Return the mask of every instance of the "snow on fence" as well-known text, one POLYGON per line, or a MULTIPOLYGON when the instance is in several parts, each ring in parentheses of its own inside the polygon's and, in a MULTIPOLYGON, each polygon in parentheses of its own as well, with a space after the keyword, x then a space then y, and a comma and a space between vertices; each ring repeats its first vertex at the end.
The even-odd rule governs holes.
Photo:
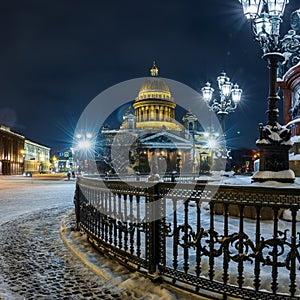
POLYGON ((89 178, 78 178, 74 200, 78 228, 86 231, 89 241, 98 249, 129 267, 144 273, 154 279, 159 279, 200 294, 208 294, 218 298, 235 297, 246 299, 300 299, 300 225, 298 221, 300 212, 300 190, 288 188, 274 188, 243 186, 220 186, 217 192, 210 193, 207 185, 182 183, 174 189, 175 183, 159 183, 136 182, 132 184, 120 181, 105 181, 89 178), (289 211, 292 221, 284 221, 281 217, 284 211, 289 211))

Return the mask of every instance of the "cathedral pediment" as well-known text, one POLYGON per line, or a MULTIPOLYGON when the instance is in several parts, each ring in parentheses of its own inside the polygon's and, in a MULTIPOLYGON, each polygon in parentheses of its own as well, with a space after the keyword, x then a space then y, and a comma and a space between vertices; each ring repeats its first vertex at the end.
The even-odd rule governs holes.
POLYGON ((191 148, 192 144, 190 140, 184 138, 171 133, 166 131, 162 132, 156 133, 140 139, 140 144, 141 144, 146 147, 157 148, 170 148, 174 149, 178 148, 185 149, 191 148))

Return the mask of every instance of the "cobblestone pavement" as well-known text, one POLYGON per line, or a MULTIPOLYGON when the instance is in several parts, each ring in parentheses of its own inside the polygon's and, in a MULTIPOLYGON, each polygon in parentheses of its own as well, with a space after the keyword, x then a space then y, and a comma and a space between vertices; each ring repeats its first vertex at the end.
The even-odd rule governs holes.
POLYGON ((81 261, 77 260, 65 246, 59 236, 59 228, 63 215, 70 211, 70 208, 63 210, 61 208, 47 210, 31 215, 17 219, 17 221, 11 221, 6 223, 0 227, 0 299, 9 299, 124 299, 128 297, 116 286, 112 286, 103 279, 93 273, 83 265, 81 261))
POLYGON ((4 177, 0 182, 0 300, 21 300, 34 299, 41 300, 72 299, 76 300, 85 299, 154 300, 192 300, 196 299, 193 294, 183 293, 167 285, 154 283, 137 272, 132 272, 116 262, 101 255, 87 242, 86 235, 81 232, 74 231, 74 207, 73 203, 74 183, 67 181, 52 181, 30 180, 4 177))

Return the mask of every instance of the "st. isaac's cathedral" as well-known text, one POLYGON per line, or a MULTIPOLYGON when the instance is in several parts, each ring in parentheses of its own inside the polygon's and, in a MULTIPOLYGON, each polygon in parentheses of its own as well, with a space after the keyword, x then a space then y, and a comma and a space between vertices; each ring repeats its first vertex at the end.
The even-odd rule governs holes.
POLYGON ((181 123, 176 121, 175 112, 176 104, 169 87, 164 80, 159 77, 159 70, 155 63, 150 70, 150 76, 141 86, 136 98, 123 117, 123 122, 119 129, 112 129, 107 126, 101 127, 98 151, 96 160, 99 173, 140 174, 169 174, 173 172, 182 173, 192 173, 197 174, 210 171, 212 163, 212 150, 208 141, 209 137, 200 125, 196 116, 191 112, 186 110, 181 123))

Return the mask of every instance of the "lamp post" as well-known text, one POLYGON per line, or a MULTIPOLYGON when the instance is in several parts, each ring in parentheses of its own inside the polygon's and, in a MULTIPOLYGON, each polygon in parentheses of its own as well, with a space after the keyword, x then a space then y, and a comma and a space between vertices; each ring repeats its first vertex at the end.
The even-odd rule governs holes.
MULTIPOLYGON (((201 89, 204 100, 208 106, 210 110, 214 111, 219 116, 221 123, 221 127, 223 135, 223 140, 219 141, 221 146, 219 150, 221 159, 225 159, 229 158, 227 149, 225 143, 225 119, 229 113, 231 113, 235 111, 239 102, 240 102, 242 93, 242 89, 239 88, 238 84, 232 84, 229 78, 224 71, 217 78, 218 85, 219 91, 219 99, 213 99, 213 94, 214 90, 209 82, 201 89)), ((221 165, 216 168, 219 169, 225 167, 226 171, 230 169, 230 165, 228 159, 223 167, 221 163, 221 165)))
POLYGON ((225 137, 225 119, 228 114, 235 111, 236 108, 241 99, 242 91, 237 84, 232 84, 229 77, 227 77, 226 73, 222 72, 217 78, 218 85, 219 91, 220 96, 218 100, 213 98, 213 94, 214 90, 208 81, 205 86, 201 89, 204 100, 210 109, 211 110, 217 113, 218 116, 220 117, 222 130, 225 137))
POLYGON ((294 173, 289 168, 288 152, 291 146, 290 136, 291 136, 290 130, 278 123, 279 110, 278 107, 278 101, 280 98, 277 93, 277 73, 279 65, 285 60, 285 56, 281 53, 286 51, 287 47, 287 35, 280 41, 280 25, 285 8, 289 1, 287 0, 238 0, 242 3, 244 14, 251 24, 251 28, 256 41, 260 44, 263 52, 263 59, 267 60, 269 68, 269 90, 267 116, 267 125, 260 124, 259 127, 260 136, 256 143, 260 151, 260 162, 259 171, 255 173, 252 179, 259 182, 270 180, 285 182, 293 182, 295 178, 294 173))

